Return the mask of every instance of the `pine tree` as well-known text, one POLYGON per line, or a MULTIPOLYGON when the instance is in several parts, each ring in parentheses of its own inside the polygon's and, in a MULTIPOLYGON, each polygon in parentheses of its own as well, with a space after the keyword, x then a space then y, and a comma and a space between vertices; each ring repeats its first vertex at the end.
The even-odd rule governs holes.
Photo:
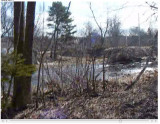
MULTIPOLYGON (((75 27, 75 25, 72 25, 73 19, 70 18, 71 14, 71 12, 69 12, 70 2, 68 7, 63 6, 61 2, 53 2, 51 8, 50 6, 49 15, 48 21, 49 21, 48 27, 54 30, 53 33, 54 31, 54 60, 56 60, 57 56, 56 54, 58 38, 60 38, 62 36, 65 41, 69 38, 71 38, 71 36, 77 31, 73 31, 73 30, 75 27)), ((53 43, 52 45, 51 54, 51 59, 53 54, 52 55, 53 43)))

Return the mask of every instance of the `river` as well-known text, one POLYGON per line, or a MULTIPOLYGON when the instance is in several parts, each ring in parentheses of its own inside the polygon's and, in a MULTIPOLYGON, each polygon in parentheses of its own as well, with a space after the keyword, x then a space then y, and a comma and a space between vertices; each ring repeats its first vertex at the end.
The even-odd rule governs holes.
MULTIPOLYGON (((143 68, 145 66, 145 62, 139 63, 140 62, 136 62, 129 64, 125 65, 123 64, 109 65, 105 65, 105 71, 106 69, 105 77, 107 80, 113 78, 115 78, 127 75, 135 74, 135 75, 139 73, 143 68)), ((53 80, 60 83, 65 82, 69 82, 73 81, 74 76, 75 78, 76 72, 76 67, 75 65, 71 65, 62 68, 63 73, 62 74, 62 79, 61 81, 60 74, 58 74, 58 68, 49 67, 48 71, 46 68, 44 71, 44 81, 47 82, 51 80, 53 80), (50 74, 50 77, 47 75, 50 74)), ((95 67, 95 76, 97 76, 96 80, 101 80, 103 77, 102 71, 103 65, 101 64, 96 64, 95 67)), ((32 75, 32 85, 37 85, 38 75, 38 71, 32 75)), ((156 64, 147 67, 146 70, 147 71, 153 71, 157 69, 158 68, 156 64)), ((78 68, 80 74, 84 75, 84 67, 80 66, 78 68)), ((92 67, 90 64, 90 72, 92 76, 92 67)), ((151 63, 153 62, 149 62, 149 65, 153 64, 151 63)), ((42 75, 42 70, 41 73, 42 75)))

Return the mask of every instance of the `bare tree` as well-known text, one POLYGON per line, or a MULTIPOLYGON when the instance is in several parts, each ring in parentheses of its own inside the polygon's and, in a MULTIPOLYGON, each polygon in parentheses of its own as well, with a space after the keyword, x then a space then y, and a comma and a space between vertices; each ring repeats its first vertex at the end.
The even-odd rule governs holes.
POLYGON ((13 17, 11 16, 8 16, 7 13, 10 12, 12 16, 13 9, 13 3, 11 2, 1 2, 1 38, 5 37, 8 33, 11 34, 12 34, 13 26, 13 17))
MULTIPOLYGON (((94 20, 96 23, 98 27, 100 32, 101 40, 100 39, 101 43, 100 46, 101 50, 100 51, 105 49, 103 47, 105 39, 105 38, 108 31, 109 23, 109 19, 107 19, 106 23, 106 27, 103 29, 98 22, 94 14, 94 12, 92 8, 91 3, 90 4, 90 9, 92 13, 92 15, 94 19, 94 20)), ((105 59, 105 54, 103 51, 103 88, 105 91, 105 66, 104 68, 105 61, 104 63, 105 59)), ((92 60, 93 66, 93 77, 94 77, 94 66, 95 58, 94 56, 92 60)), ((94 51, 99 52, 99 49, 99 48, 96 50, 94 51)), ((94 78, 93 78, 93 82, 94 82, 94 78)), ((95 86, 94 87, 95 89, 95 86)))
POLYGON ((88 46, 86 47, 89 48, 91 47, 91 37, 93 30, 92 24, 89 22, 87 22, 85 26, 85 35, 87 39, 86 41, 88 42, 84 45, 88 46))
POLYGON ((107 19, 106 23, 106 27, 103 29, 98 22, 95 16, 94 12, 92 8, 91 3, 90 4, 90 9, 92 13, 93 18, 96 23, 96 24, 98 27, 100 32, 101 38, 101 45, 105 44, 104 43, 104 39, 106 36, 108 29, 109 24, 109 20, 107 19))
POLYGON ((118 47, 119 36, 121 35, 121 28, 120 30, 121 26, 120 28, 121 24, 117 16, 114 16, 114 18, 110 20, 109 26, 109 30, 108 33, 111 38, 112 38, 111 41, 112 46, 114 46, 118 47))

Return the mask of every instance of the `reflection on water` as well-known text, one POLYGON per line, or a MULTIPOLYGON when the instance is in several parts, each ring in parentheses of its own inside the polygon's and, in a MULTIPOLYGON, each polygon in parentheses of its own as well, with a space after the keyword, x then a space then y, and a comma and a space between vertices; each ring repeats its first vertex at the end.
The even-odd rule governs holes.
MULTIPOLYGON (((47 69, 44 70, 44 81, 47 82, 53 80, 60 83, 63 82, 69 82, 73 81, 74 76, 78 73, 81 75, 84 75, 84 68, 86 67, 81 66, 81 65, 77 67, 77 69, 76 70, 76 65, 69 65, 71 66, 67 66, 63 67, 62 72, 63 72, 61 76, 60 75, 59 70, 58 68, 54 68, 50 67, 47 71, 47 69), (47 75, 49 74, 50 76, 47 75)), ((142 70, 145 65, 145 63, 142 63, 136 62, 134 63, 125 65, 121 64, 111 65, 105 65, 105 71, 106 69, 105 78, 107 79, 111 78, 115 78, 130 74, 136 74, 140 72, 142 70)), ((97 76, 97 80, 102 79, 103 77, 102 71, 103 65, 99 64, 96 64, 95 67, 95 76, 97 76)), ((35 85, 37 84, 38 76, 38 72, 37 72, 32 75, 32 84, 35 85)), ((146 71, 155 71, 153 70, 157 69, 157 65, 153 65, 155 66, 150 66, 146 68, 146 71)), ((90 65, 89 68, 91 76, 92 76, 92 65, 90 65)), ((151 62, 148 63, 151 64, 151 62)), ((41 73, 42 75, 42 72, 41 73)))
MULTIPOLYGON (((76 66, 74 65, 69 66, 63 67, 63 71, 62 78, 59 73, 59 69, 57 68, 55 68, 49 67, 48 71, 46 68, 44 71, 44 82, 48 82, 52 80, 55 80, 53 81, 61 83, 65 82, 66 84, 66 82, 70 83, 70 82, 74 81, 74 76, 76 75, 76 71, 77 73, 82 73, 80 74, 84 75, 84 67, 81 66, 77 67, 78 69, 76 69, 76 66), (50 75, 50 76, 48 75, 49 73, 50 75), (78 70, 78 72, 77 71, 78 70)), ((121 64, 113 65, 105 65, 105 71, 106 69, 105 78, 108 79, 119 78, 119 77, 132 74, 137 74, 142 70, 145 65, 145 63, 140 63, 136 62, 131 64, 125 65, 121 64)), ((95 75, 98 75, 97 80, 102 79, 103 77, 102 71, 103 65, 97 65, 99 64, 95 65, 95 75)), ((37 86, 38 78, 38 71, 32 75, 32 84, 33 86, 37 86)), ((157 69, 157 65, 153 65, 155 66, 150 66, 146 68, 146 71, 155 71, 153 70, 157 69)), ((8 88, 8 83, 5 83, 6 86, 5 87, 6 91, 8 88)), ((90 66, 90 72, 92 76, 92 66, 90 66)), ((13 89, 13 85, 12 84, 11 93, 12 94, 13 89)), ((40 74, 42 75, 42 70, 40 74)), ((151 62, 148 63, 151 64, 151 62)))

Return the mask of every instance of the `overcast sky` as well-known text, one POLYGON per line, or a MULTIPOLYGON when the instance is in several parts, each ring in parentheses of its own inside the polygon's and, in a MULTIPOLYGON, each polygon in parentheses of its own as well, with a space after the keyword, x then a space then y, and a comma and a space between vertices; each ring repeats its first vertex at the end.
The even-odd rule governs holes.
MULTIPOLYGON (((105 22, 108 17, 112 17, 116 15, 120 20, 122 25, 121 24, 122 29, 127 30, 132 27, 138 26, 138 15, 139 13, 140 27, 146 30, 150 27, 156 28, 158 28, 158 25, 156 21, 155 22, 155 17, 150 17, 151 14, 153 14, 153 12, 148 6, 145 2, 147 1, 150 3, 153 1, 153 2, 157 2, 157 0, 58 0, 59 1, 61 1, 64 6, 68 6, 68 3, 71 1, 71 3, 70 10, 72 14, 71 16, 74 20, 74 24, 78 25, 77 26, 76 28, 78 31, 77 35, 80 35, 80 33, 83 29, 88 21, 90 21, 94 28, 97 28, 96 23, 95 23, 90 10, 89 8, 89 4, 91 1, 92 5, 92 9, 93 9, 98 22, 99 22, 100 25, 105 25, 105 22)), ((48 18, 48 14, 49 6, 51 6, 53 1, 57 1, 57 0, 49 0, 44 2, 45 6, 45 11, 40 20, 42 20, 44 14, 44 16, 45 20, 48 18)), ((36 18, 38 17, 39 13, 42 13, 42 8, 43 2, 37 1, 36 10, 36 18)), ((45 27, 46 30, 47 28, 47 21, 45 21, 45 27)))

